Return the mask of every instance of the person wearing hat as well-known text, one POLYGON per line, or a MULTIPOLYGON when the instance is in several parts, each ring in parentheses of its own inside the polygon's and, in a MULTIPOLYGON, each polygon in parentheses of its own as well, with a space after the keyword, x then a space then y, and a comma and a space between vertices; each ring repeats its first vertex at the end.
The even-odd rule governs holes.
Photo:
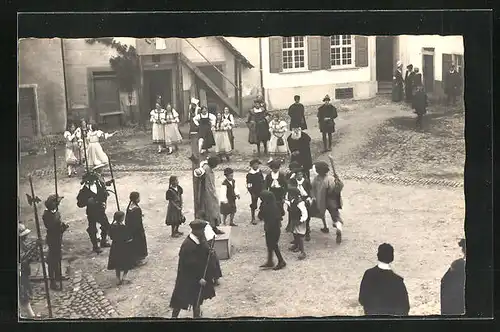
POLYGON ((62 278, 61 271, 62 249, 62 236, 69 226, 62 222, 60 212, 58 211, 58 207, 63 197, 62 196, 50 195, 45 202, 46 209, 43 213, 42 218, 46 231, 46 242, 48 246, 48 258, 47 256, 48 271, 50 282, 50 288, 53 290, 60 290, 57 283, 60 282, 62 278))
POLYGON ((281 162, 278 160, 272 160, 269 165, 271 172, 267 174, 265 180, 265 184, 264 188, 272 192, 275 196, 277 203, 281 210, 281 215, 284 216, 285 214, 284 206, 284 202, 287 191, 288 185, 285 174, 280 171, 281 166, 281 162))
POLYGON ((444 315, 461 315, 465 314, 465 284, 466 274, 465 270, 466 264, 466 243, 465 239, 462 239, 457 243, 461 250, 462 257, 452 262, 450 267, 441 280, 440 292, 441 314, 444 315))
POLYGON ((300 166, 291 170, 293 173, 289 180, 289 187, 297 188, 299 190, 301 199, 305 204, 308 212, 308 216, 305 223, 306 228, 305 237, 305 241, 310 241, 310 210, 312 201, 311 192, 312 187, 310 181, 305 175, 304 169, 300 166))
POLYGON ((31 271, 31 262, 37 260, 39 256, 39 247, 40 241, 28 239, 28 235, 32 232, 22 223, 18 223, 19 249, 19 268, 19 299, 20 307, 29 318, 35 318, 40 316, 34 313, 31 304, 31 300, 33 293, 30 279, 31 271))
POLYGON ((107 154, 103 151, 102 147, 99 141, 101 137, 107 139, 115 135, 117 132, 110 133, 106 133, 98 129, 97 124, 92 124, 89 129, 87 134, 88 142, 87 150, 88 166, 91 168, 103 166, 107 165, 109 161, 107 154))
POLYGON ((101 253, 102 252, 101 248, 110 247, 109 243, 107 241, 107 235, 110 225, 106 213, 107 199, 109 195, 106 187, 111 185, 113 183, 114 179, 105 182, 101 173, 103 167, 101 166, 88 173, 85 173, 81 182, 82 186, 77 197, 77 205, 82 208, 86 206, 86 211, 88 222, 87 232, 90 238, 93 248, 92 250, 97 253, 101 253), (97 224, 101 224, 101 237, 100 248, 97 236, 97 224))
POLYGON ((461 77, 459 73, 458 73, 454 64, 451 64, 449 71, 444 79, 445 93, 447 97, 447 105, 451 104, 454 105, 456 104, 456 99, 460 92, 461 81, 461 77))
POLYGON ((199 205, 199 210, 205 213, 208 221, 217 235, 224 234, 224 232, 217 227, 220 225, 220 202, 217 193, 214 170, 220 162, 219 157, 210 157, 207 161, 200 162, 200 167, 194 171, 194 175, 197 180, 197 186, 199 187, 197 201, 194 203, 199 205))
POLYGON ((309 180, 310 177, 310 169, 312 168, 312 164, 311 146, 310 148, 311 141, 311 137, 306 133, 299 127, 292 128, 292 132, 287 139, 287 141, 291 154, 291 161, 296 162, 301 166, 304 173, 309 180))
POLYGON ((377 255, 378 263, 376 266, 365 271, 361 282, 359 294, 359 302, 363 307, 365 315, 380 315, 403 316, 407 316, 410 309, 408 294, 403 278, 397 274, 393 272, 390 265, 394 259, 394 249, 389 243, 384 243, 379 246, 377 255))
POLYGON ((402 71, 402 65, 401 61, 397 61, 396 68, 393 78, 392 96, 392 100, 395 102, 400 102, 403 98, 403 91, 404 81, 402 71))
POLYGON ((257 145, 257 150, 259 157, 261 152, 260 146, 263 145, 264 150, 264 154, 268 154, 268 148, 267 144, 271 137, 269 129, 269 125, 268 118, 269 114, 266 109, 261 103, 256 100, 252 109, 248 112, 247 125, 249 129, 248 143, 257 145))
POLYGON ((332 147, 332 135, 335 131, 335 119, 338 117, 337 110, 334 106, 330 104, 330 98, 327 94, 323 99, 324 104, 319 107, 317 115, 319 124, 319 127, 322 134, 323 145, 324 147, 324 152, 331 151, 332 147))
POLYGON ((294 103, 290 106, 288 110, 288 114, 290 118, 290 128, 291 132, 294 128, 302 128, 300 129, 305 130, 307 129, 307 125, 305 117, 305 110, 303 104, 300 103, 300 96, 295 94, 294 99, 294 103))
POLYGON ((410 64, 406 67, 406 71, 404 80, 405 100, 407 103, 411 103, 412 98, 413 94, 413 79, 415 74, 413 70, 413 66, 414 65, 410 64))
POLYGON ((307 208, 305 202, 301 199, 301 194, 298 188, 294 187, 288 187, 287 199, 285 203, 288 207, 289 217, 293 235, 294 239, 292 246, 290 248, 291 251, 296 252, 300 252, 298 259, 302 260, 306 258, 306 254, 304 244, 304 239, 306 232, 306 221, 308 218, 308 213, 307 208))
POLYGON ((264 189, 264 181, 265 177, 260 167, 261 163, 258 159, 254 159, 250 161, 250 169, 246 176, 246 185, 247 189, 251 196, 251 202, 250 206, 251 212, 251 223, 255 226, 257 223, 255 217, 255 213, 257 209, 258 205, 258 201, 261 193, 264 189))
POLYGON ((311 206, 311 213, 312 217, 321 218, 323 223, 323 228, 320 230, 324 233, 330 233, 326 223, 326 211, 328 211, 332 219, 334 227, 336 228, 336 241, 339 245, 342 240, 342 233, 343 221, 338 210, 342 208, 341 192, 343 185, 340 179, 328 174, 329 170, 329 165, 325 162, 321 161, 316 163, 314 167, 317 174, 311 184, 311 195, 313 199, 311 206))
POLYGON ((228 215, 230 218, 230 226, 237 226, 234 222, 234 217, 237 210, 236 204, 236 200, 240 199, 240 195, 234 179, 234 172, 232 168, 224 168, 224 174, 225 178, 222 184, 220 191, 220 200, 221 204, 220 208, 220 212, 223 218, 223 223, 225 227, 228 215))
POLYGON ((179 257, 177 275, 175 285, 170 302, 170 308, 172 308, 172 318, 178 318, 181 310, 189 310, 192 306, 193 310, 193 318, 197 318, 201 317, 201 306, 205 300, 210 299, 216 296, 215 289, 213 281, 216 274, 216 262, 205 235, 206 221, 196 219, 190 223, 191 231, 182 244, 179 253, 179 257), (201 296, 198 303, 198 296, 201 289, 201 296), (205 266, 207 266, 205 275, 205 266))
POLYGON ((151 110, 150 115, 150 121, 152 124, 152 137, 153 143, 158 146, 158 153, 162 153, 162 149, 165 144, 165 132, 166 116, 166 112, 158 101, 155 106, 155 109, 151 110))

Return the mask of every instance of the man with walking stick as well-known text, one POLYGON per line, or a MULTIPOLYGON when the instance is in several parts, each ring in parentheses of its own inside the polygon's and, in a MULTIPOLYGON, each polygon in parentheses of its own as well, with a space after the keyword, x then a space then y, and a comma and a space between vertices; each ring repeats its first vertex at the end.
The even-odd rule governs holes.
POLYGON ((214 241, 209 245, 205 236, 205 227, 207 224, 205 221, 196 219, 190 223, 192 231, 184 241, 180 248, 178 268, 176 281, 170 303, 172 310, 172 318, 178 318, 181 309, 188 310, 191 306, 193 309, 193 318, 201 318, 201 306, 206 299, 210 299, 216 296, 213 279, 216 274, 216 263, 213 257, 213 249, 214 241))

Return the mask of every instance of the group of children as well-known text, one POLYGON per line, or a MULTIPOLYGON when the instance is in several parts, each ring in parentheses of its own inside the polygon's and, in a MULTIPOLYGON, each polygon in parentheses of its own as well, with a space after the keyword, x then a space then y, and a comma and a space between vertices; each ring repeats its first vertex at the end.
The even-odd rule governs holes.
POLYGON ((106 133, 99 129, 97 125, 88 123, 85 119, 82 119, 78 128, 75 123, 69 122, 63 136, 65 140, 65 159, 67 167, 67 173, 69 177, 77 174, 77 168, 82 165, 86 164, 91 169, 95 167, 100 167, 108 164, 109 158, 103 150, 100 144, 100 138, 106 139, 113 136, 116 133, 106 133))

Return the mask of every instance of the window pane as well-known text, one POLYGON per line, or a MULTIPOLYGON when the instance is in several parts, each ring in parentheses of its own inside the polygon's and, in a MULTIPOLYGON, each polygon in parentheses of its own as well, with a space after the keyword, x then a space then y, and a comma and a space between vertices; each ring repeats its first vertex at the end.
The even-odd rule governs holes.
POLYGON ((340 45, 340 36, 338 35, 333 35, 335 36, 331 36, 331 45, 334 46, 340 45))
POLYGON ((302 37, 296 36, 298 37, 294 37, 294 47, 297 48, 304 47, 304 37, 302 37))
POLYGON ((342 50, 342 63, 343 65, 347 65, 352 63, 352 58, 351 47, 343 47, 342 50))
POLYGON ((340 48, 331 48, 331 66, 340 65, 341 54, 340 53, 340 48))
POLYGON ((342 44, 346 45, 350 45, 351 43, 351 35, 342 35, 342 44))
POLYGON ((283 48, 291 48, 292 42, 292 37, 283 37, 283 48))

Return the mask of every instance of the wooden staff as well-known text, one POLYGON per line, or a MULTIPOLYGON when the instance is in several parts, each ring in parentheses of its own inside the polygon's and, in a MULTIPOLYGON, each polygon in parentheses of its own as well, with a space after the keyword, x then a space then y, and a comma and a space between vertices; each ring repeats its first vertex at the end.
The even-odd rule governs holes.
POLYGON ((108 156, 108 161, 110 172, 110 173, 112 180, 113 188, 116 202, 117 206, 117 210, 120 211, 119 201, 118 198, 116 186, 114 177, 113 172, 111 161, 108 156))
POLYGON ((330 161, 330 164, 332 168, 332 172, 334 177, 337 178, 339 178, 337 173, 336 172, 333 159, 333 156, 330 154, 328 157, 330 161))
POLYGON ((86 136, 87 130, 85 129, 81 129, 82 137, 82 141, 83 145, 84 153, 85 160, 86 172, 89 173, 89 167, 88 163, 86 143, 86 136))
MULTIPOLYGON (((215 234, 211 242, 209 249, 209 252, 206 263, 204 271, 203 278, 205 280, 208 267, 214 246, 215 242, 216 235, 215 234)), ((204 285, 200 285, 200 289, 198 295, 196 303, 196 307, 199 307, 199 305, 201 298, 204 285)))
POLYGON ((29 179, 31 191, 31 196, 28 194, 26 194, 27 198, 29 204, 33 206, 37 235, 39 241, 39 245, 40 259, 41 260, 43 276, 44 280, 46 297, 47 305, 49 313, 49 318, 52 318, 52 310, 50 296, 49 286, 45 262, 40 225, 38 215, 37 207, 37 203, 41 202, 39 197, 35 196, 32 178, 30 174, 29 179))
MULTIPOLYGON (((53 151, 54 171, 54 180, 55 190, 56 202, 59 202, 58 198, 59 198, 58 194, 58 190, 57 171, 56 150, 56 148, 54 148, 53 151)), ((60 281, 60 285, 61 291, 63 290, 62 275, 62 254, 61 257, 59 264, 60 281)), ((59 204, 57 204, 56 207, 56 211, 58 211, 59 204)), ((62 242, 62 232, 61 234, 61 244, 62 242)))

